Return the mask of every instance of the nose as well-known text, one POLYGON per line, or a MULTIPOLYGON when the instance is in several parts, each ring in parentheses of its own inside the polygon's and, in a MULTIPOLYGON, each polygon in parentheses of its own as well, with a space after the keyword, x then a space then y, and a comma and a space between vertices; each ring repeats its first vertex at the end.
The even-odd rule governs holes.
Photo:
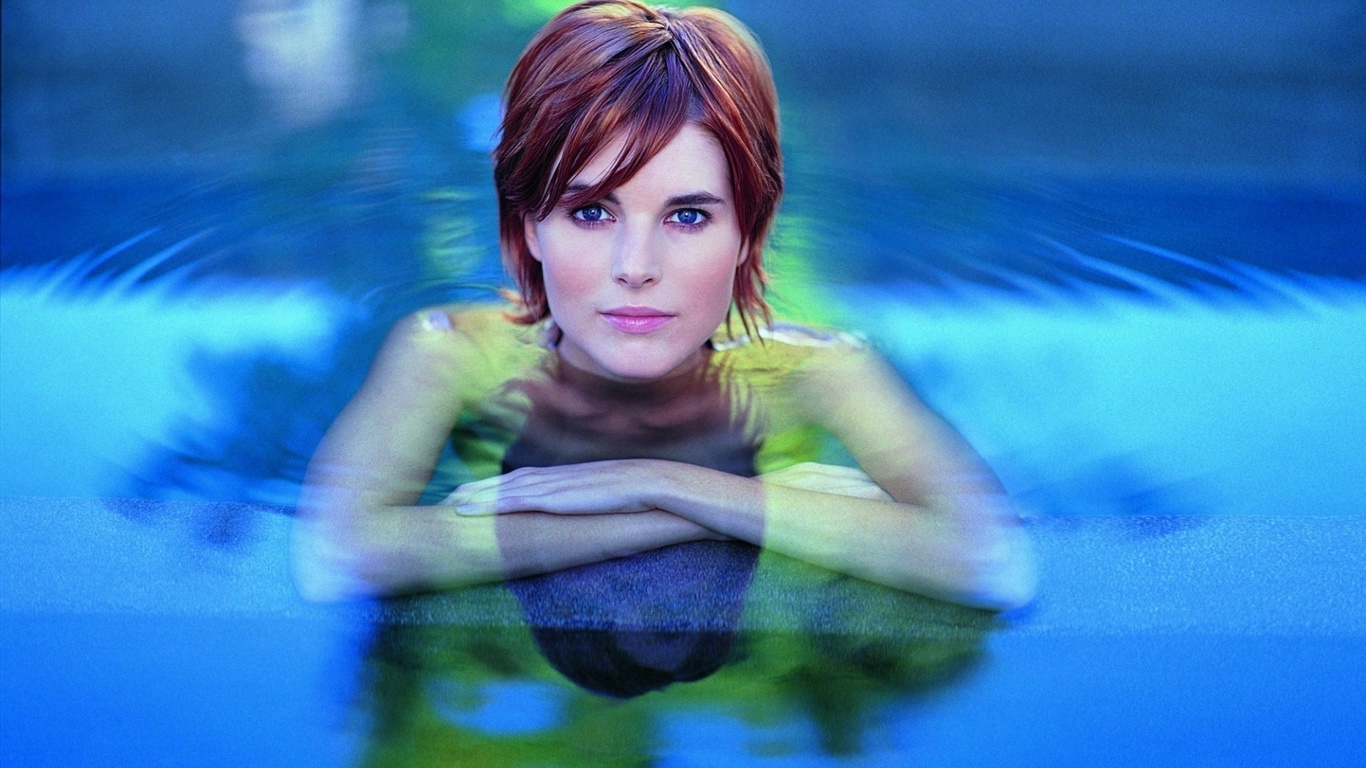
POLYGON ((633 231, 627 227, 618 241, 613 255, 612 278, 617 284, 634 289, 644 287, 658 282, 661 277, 661 255, 659 251, 661 244, 657 242, 652 233, 644 231, 633 231))

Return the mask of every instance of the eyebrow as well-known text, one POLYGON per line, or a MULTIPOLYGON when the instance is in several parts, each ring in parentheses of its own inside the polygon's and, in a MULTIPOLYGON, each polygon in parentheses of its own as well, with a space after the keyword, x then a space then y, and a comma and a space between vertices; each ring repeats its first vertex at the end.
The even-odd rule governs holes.
MULTIPOLYGON (((726 203, 723 199, 707 191, 696 191, 670 197, 665 203, 665 207, 688 206, 719 205, 726 203)), ((575 183, 569 185, 565 191, 565 196, 570 196, 592 188, 588 184, 575 183)), ((619 204, 618 198, 611 192, 601 198, 608 203, 619 204)))
POLYGON ((682 206, 713 205, 724 204, 724 200, 708 192, 695 192, 672 197, 666 202, 666 207, 682 206))

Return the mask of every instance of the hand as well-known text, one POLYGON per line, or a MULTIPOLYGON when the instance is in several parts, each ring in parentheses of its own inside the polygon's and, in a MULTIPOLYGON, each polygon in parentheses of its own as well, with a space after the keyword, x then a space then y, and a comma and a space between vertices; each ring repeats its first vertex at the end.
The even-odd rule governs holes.
POLYGON ((485 515, 533 511, 567 515, 633 513, 656 509, 658 505, 650 501, 650 492, 658 490, 662 479, 661 462, 646 460, 613 460, 542 468, 526 467, 501 475, 461 485, 441 503, 455 506, 456 513, 462 515, 485 515))
POLYGON ((808 462, 804 462, 773 472, 762 474, 759 479, 766 483, 786 487, 875 500, 891 501, 892 497, 863 472, 857 468, 808 462))

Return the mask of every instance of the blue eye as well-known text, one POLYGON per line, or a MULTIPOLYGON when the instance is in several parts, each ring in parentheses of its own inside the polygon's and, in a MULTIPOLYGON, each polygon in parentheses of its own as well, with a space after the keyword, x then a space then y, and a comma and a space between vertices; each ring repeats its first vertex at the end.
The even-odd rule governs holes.
POLYGON ((610 218, 605 209, 599 205, 591 205, 576 209, 570 213, 571 217, 579 221, 592 224, 604 221, 610 218))
POLYGON ((708 214, 702 210, 696 209, 682 209, 672 213, 668 220, 683 226, 691 228, 700 226, 705 223, 708 218, 708 214))

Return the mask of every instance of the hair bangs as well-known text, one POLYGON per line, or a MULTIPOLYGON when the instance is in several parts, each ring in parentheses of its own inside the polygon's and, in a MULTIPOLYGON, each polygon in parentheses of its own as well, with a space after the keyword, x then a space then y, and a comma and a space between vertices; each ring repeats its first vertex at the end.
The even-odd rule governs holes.
POLYGON ((577 207, 598 201, 631 178, 672 140, 687 122, 697 97, 686 67, 672 44, 665 44, 642 60, 624 62, 619 59, 600 73, 604 86, 597 97, 585 104, 570 127, 535 211, 538 218, 545 218, 559 205, 577 207), (585 187, 569 191, 574 179, 597 155, 620 138, 621 150, 606 173, 585 187))

